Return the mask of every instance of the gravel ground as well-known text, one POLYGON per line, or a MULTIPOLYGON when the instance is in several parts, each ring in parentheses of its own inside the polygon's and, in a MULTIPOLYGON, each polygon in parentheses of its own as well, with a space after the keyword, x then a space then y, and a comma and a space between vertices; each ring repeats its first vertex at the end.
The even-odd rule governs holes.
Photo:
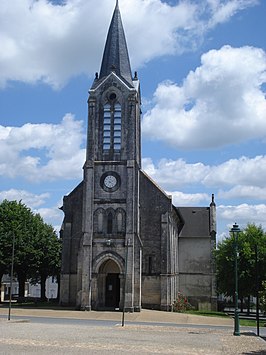
POLYGON ((0 354, 94 354, 98 355, 113 354, 177 354, 188 355, 202 354, 206 355, 227 354, 248 354, 259 355, 266 354, 266 342, 250 333, 242 333, 240 337, 233 336, 231 330, 219 330, 208 328, 203 329, 182 327, 178 328, 169 326, 131 325, 129 324, 122 328, 120 325, 108 327, 104 326, 64 325, 49 324, 12 321, 9 322, 1 320, 0 323, 0 354))

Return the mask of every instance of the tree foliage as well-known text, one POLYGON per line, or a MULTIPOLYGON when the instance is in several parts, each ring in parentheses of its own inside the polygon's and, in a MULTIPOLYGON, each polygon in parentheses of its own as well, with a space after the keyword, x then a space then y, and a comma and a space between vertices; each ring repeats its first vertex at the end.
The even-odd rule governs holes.
POLYGON ((262 311, 263 311, 265 315, 266 313, 266 281, 263 281, 262 284, 262 289, 259 296, 260 296, 260 307, 262 311))
POLYGON ((45 282, 48 276, 58 276, 60 270, 61 260, 61 240, 57 236, 52 226, 44 223, 40 215, 35 215, 34 219, 36 236, 35 240, 36 240, 35 248, 36 248, 35 260, 36 266, 34 271, 31 275, 32 282, 41 282, 41 298, 44 299, 45 297, 45 282))
POLYGON ((27 206, 20 202, 4 200, 0 205, 0 279, 4 273, 9 273, 10 269, 12 253, 12 242, 14 237, 15 242, 14 265, 14 272, 18 278, 19 286, 19 296, 22 297, 24 296, 26 280, 30 278, 37 281, 42 281, 42 296, 45 296, 45 281, 48 276, 57 275, 60 267, 60 260, 61 244, 57 237, 55 232, 51 226, 45 223, 39 215, 32 212, 27 206))
MULTIPOLYGON (((261 289, 263 280, 266 280, 266 235, 260 225, 259 227, 254 224, 248 224, 246 228, 238 234, 238 278, 239 298, 246 297, 251 295, 255 295, 256 287, 256 247, 257 249, 258 270, 259 282, 259 288, 261 289)), ((217 291, 228 296, 233 296, 235 291, 234 266, 235 255, 234 250, 234 246, 235 240, 233 235, 230 235, 229 237, 218 243, 215 253, 217 282, 217 291)))

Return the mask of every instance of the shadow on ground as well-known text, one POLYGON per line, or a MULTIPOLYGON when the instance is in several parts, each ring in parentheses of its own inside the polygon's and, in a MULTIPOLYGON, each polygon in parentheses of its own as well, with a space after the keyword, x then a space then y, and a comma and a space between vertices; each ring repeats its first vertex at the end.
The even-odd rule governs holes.
MULTIPOLYGON (((242 355, 266 355, 266 350, 262 350, 258 351, 255 351, 243 352, 242 355)), ((253 332, 241 332, 241 336, 246 336, 257 337, 257 335, 253 332)), ((263 340, 266 341, 266 337, 259 337, 263 340)))

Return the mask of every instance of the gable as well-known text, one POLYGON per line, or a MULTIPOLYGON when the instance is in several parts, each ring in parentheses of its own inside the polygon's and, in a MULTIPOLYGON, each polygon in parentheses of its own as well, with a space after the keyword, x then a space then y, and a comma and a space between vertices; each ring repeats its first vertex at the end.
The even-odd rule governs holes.
POLYGON ((112 83, 115 83, 114 86, 121 85, 125 87, 127 90, 132 91, 132 90, 135 91, 135 87, 132 87, 134 86, 128 84, 128 82, 121 77, 120 77, 113 72, 112 71, 109 75, 101 79, 96 78, 89 92, 92 93, 96 91, 96 90, 100 90, 100 89, 104 91, 108 87, 112 85, 112 83))

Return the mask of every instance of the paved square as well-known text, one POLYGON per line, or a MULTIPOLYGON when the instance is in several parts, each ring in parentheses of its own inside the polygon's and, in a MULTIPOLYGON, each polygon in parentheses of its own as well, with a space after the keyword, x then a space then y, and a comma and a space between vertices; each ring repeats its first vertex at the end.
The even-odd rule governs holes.
POLYGON ((164 326, 140 325, 127 324, 124 328, 119 324, 110 326, 100 325, 72 324, 33 323, 29 321, 7 321, 2 319, 0 322, 0 354, 104 354, 174 354, 191 355, 202 354, 206 355, 227 354, 248 354, 259 355, 266 354, 266 342, 250 333, 244 333, 239 337, 233 336, 231 329, 222 330, 213 328, 208 328, 164 326))

